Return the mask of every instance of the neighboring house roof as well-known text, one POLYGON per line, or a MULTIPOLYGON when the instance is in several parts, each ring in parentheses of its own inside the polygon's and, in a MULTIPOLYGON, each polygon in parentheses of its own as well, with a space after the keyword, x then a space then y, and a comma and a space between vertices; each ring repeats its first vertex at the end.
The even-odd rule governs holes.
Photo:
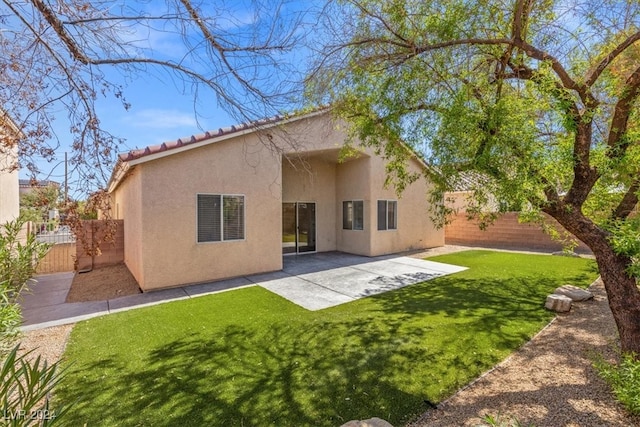
POLYGON ((19 187, 22 188, 31 188, 40 187, 55 186, 59 187, 61 185, 57 182, 48 180, 36 180, 24 179, 20 179, 19 182, 19 187))
POLYGON ((462 171, 453 179, 451 191, 456 192, 462 192, 471 191, 475 188, 486 186, 490 183, 491 179, 488 176, 476 171, 462 171))

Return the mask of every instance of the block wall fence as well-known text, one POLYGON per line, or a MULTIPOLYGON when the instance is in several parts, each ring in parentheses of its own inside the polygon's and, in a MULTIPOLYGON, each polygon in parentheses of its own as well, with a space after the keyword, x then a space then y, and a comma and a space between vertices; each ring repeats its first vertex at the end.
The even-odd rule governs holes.
MULTIPOLYGON (((520 250, 528 250, 546 252, 562 251, 562 245, 554 241, 542 231, 539 225, 533 224, 522 224, 518 222, 518 212, 511 212, 503 215, 485 230, 480 229, 477 222, 467 220, 466 213, 459 213, 452 217, 452 222, 445 227, 445 243, 451 245, 476 246, 494 248, 520 250)), ((578 253, 591 253, 590 249, 583 243, 579 241, 579 245, 574 251, 578 253)), ((565 231, 553 218, 547 217, 546 221, 560 230, 565 231)))
POLYGON ((124 220, 87 220, 83 222, 83 229, 82 236, 78 235, 76 243, 77 271, 80 271, 112 265, 118 264, 124 262, 124 220), (92 261, 91 247, 99 247, 98 254, 94 256, 92 261), (113 242, 109 237, 113 234, 113 242))

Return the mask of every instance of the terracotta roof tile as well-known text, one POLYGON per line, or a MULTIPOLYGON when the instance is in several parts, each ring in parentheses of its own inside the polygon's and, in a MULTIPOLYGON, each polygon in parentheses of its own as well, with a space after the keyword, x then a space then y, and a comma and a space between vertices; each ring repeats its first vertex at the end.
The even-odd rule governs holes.
POLYGON ((282 116, 278 115, 273 117, 259 120, 251 122, 247 122, 211 131, 207 131, 203 133, 177 139, 173 141, 166 141, 161 144, 148 146, 142 149, 135 149, 128 152, 119 154, 119 160, 125 162, 139 159, 149 155, 166 151, 192 144, 250 129, 259 128, 259 127, 280 122, 286 118, 282 116))

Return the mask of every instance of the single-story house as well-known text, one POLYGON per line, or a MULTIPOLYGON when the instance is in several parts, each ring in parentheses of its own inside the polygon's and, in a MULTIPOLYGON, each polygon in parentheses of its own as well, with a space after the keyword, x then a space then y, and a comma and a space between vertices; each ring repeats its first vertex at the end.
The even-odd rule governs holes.
MULTIPOLYGON (((282 269, 284 255, 328 251, 338 251, 369 256, 440 246, 444 245, 444 230, 436 228, 430 218, 427 194, 430 184, 423 178, 407 187, 400 197, 391 189, 385 188, 385 160, 370 149, 360 149, 355 155, 342 160, 340 155, 346 136, 344 128, 325 110, 289 117, 280 117, 226 128, 121 154, 109 182, 112 218, 124 220, 124 261, 144 291, 216 280, 282 269)), ((426 165, 416 156, 409 165, 413 171, 422 171, 426 165)))

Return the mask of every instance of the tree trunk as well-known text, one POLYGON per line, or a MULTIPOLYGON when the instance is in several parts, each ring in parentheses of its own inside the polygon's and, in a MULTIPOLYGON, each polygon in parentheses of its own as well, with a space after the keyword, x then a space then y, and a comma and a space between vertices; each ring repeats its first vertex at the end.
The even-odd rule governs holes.
POLYGON ((636 279, 627 274, 627 269, 631 264, 632 260, 627 256, 616 254, 613 249, 609 240, 610 236, 608 232, 599 227, 579 212, 561 209, 546 211, 552 216, 571 233, 585 243, 594 253, 607 294, 611 310, 618 329, 622 352, 634 352, 636 358, 640 359, 640 292, 636 279))
POLYGON ((640 295, 635 278, 628 275, 626 271, 630 261, 627 257, 622 257, 614 253, 610 247, 608 251, 594 250, 600 273, 606 289, 611 310, 617 326, 620 338, 622 352, 634 352, 637 358, 640 358, 640 295))

